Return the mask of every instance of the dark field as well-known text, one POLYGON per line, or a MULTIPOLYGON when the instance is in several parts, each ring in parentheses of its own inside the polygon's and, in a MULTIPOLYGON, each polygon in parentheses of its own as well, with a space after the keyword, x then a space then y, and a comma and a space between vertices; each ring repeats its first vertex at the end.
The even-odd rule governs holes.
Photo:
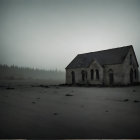
POLYGON ((100 138, 140 138, 140 86, 128 87, 111 88, 107 87, 76 87, 54 86, 49 86, 52 85, 57 84, 57 82, 35 81, 18 81, 12 80, 10 81, 0 81, 0 138, 100 138))

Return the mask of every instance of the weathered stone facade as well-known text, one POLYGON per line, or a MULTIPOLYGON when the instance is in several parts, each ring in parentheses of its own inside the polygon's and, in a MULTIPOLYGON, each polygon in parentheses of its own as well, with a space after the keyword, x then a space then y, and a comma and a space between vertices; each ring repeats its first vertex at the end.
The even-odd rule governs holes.
POLYGON ((66 68, 66 84, 83 84, 98 85, 96 84, 105 85, 126 85, 138 82, 139 78, 138 77, 138 65, 134 51, 132 47, 131 46, 127 54, 123 60, 122 63, 118 64, 108 64, 102 65, 98 62, 99 61, 94 59, 91 64, 87 67, 83 68, 66 68))

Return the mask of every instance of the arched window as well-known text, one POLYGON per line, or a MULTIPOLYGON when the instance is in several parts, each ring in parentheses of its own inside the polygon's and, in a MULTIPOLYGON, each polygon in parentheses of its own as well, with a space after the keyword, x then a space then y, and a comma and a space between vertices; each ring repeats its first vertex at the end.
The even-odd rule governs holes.
POLYGON ((87 75, 87 71, 85 71, 85 76, 87 80, 88 73, 87 75))
POLYGON ((132 55, 130 53, 130 65, 132 65, 132 55))
POLYGON ((81 71, 82 77, 82 81, 85 81, 85 74, 84 70, 81 71))
POLYGON ((93 80, 94 76, 94 72, 92 68, 90 72, 91 74, 91 80, 93 80))
POLYGON ((100 70, 96 69, 96 79, 99 80, 99 71, 100 70))
POLYGON ((137 72, 135 68, 134 72, 135 76, 135 80, 137 77, 137 72))
POLYGON ((130 82, 132 85, 133 81, 133 69, 131 67, 130 72, 130 82))

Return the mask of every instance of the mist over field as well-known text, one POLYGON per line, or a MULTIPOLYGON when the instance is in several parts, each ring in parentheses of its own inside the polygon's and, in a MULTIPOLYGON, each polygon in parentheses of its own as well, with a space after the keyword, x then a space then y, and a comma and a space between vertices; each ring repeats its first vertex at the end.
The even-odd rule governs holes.
POLYGON ((1 81, 2 79, 5 80, 3 79, 10 80, 28 80, 26 79, 30 80, 35 79, 33 80, 38 80, 40 79, 49 81, 50 80, 59 81, 64 83, 65 79, 65 73, 64 71, 60 71, 56 69, 57 70, 44 70, 32 68, 24 67, 19 67, 12 65, 14 66, 0 65, 0 77, 1 81))

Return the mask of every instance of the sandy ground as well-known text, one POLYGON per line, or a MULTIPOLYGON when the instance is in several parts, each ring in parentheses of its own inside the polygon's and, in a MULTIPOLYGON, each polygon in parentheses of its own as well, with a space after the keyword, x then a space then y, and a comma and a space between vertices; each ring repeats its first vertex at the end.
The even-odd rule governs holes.
POLYGON ((39 84, 47 85, 51 83, 43 81, 0 81, 0 138, 101 138, 140 138, 140 86, 131 87, 111 88, 107 87, 102 88, 94 87, 71 87, 53 86, 45 87, 39 84))

